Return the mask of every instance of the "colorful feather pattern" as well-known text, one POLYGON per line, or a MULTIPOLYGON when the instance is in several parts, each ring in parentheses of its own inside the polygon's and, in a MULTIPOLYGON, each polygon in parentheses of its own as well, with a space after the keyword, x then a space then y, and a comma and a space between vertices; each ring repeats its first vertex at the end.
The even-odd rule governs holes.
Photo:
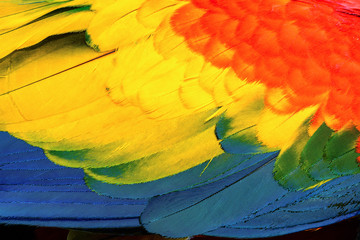
POLYGON ((325 225, 359 214, 360 171, 359 160, 359 94, 358 79, 360 68, 360 4, 353 0, 150 0, 120 1, 116 0, 22 1, 0 1, 0 132, 1 175, 0 221, 4 223, 84 228, 133 228, 144 227, 147 231, 171 237, 183 237, 200 234, 230 237, 268 237, 325 225))

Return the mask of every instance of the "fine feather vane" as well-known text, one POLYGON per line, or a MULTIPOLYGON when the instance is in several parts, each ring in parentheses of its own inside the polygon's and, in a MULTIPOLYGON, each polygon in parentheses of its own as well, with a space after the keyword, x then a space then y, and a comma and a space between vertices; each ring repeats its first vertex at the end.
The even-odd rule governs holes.
POLYGON ((70 1, 13 1, 0 3, 0 43, 0 131, 1 176, 0 220, 7 223, 86 228, 110 228, 145 227, 147 231, 171 237, 181 237, 199 234, 230 237, 267 237, 325 225, 359 214, 359 99, 358 77, 360 73, 360 22, 357 15, 358 3, 352 0, 327 1, 257 0, 253 1, 153 0, 124 1, 74 0, 70 1))

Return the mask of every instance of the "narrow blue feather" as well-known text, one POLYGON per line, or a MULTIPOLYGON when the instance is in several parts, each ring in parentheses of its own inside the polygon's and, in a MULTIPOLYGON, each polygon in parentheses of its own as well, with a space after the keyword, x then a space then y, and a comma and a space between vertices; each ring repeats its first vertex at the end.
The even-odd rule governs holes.
POLYGON ((118 228, 139 227, 139 216, 144 209, 148 200, 144 199, 135 200, 127 199, 113 199, 108 197, 100 196, 90 190, 86 185, 83 179, 84 175, 83 170, 62 167, 54 164, 46 158, 42 150, 31 146, 22 141, 15 138, 4 132, 0 132, 0 223, 64 227, 81 228, 118 228))
POLYGON ((330 223, 359 214, 360 204, 359 194, 360 190, 360 175, 355 175, 350 178, 343 177, 332 181, 319 187, 305 191, 290 192, 281 187, 274 179, 272 173, 273 161, 253 171, 244 178, 240 178, 231 185, 213 183, 211 188, 197 188, 180 192, 172 193, 151 199, 142 216, 141 220, 147 230, 156 232, 171 237, 178 237, 197 234, 201 232, 208 231, 207 235, 244 238, 255 237, 267 237, 285 234, 306 229, 310 227, 315 227, 330 223), (212 187, 216 189, 211 192, 212 187))
POLYGON ((271 171, 261 171, 263 168, 267 170, 270 162, 272 162, 275 156, 270 157, 266 157, 251 165, 225 178, 203 186, 183 191, 171 193, 157 197, 151 199, 141 218, 142 223, 149 232, 156 232, 169 237, 179 237, 195 235, 218 228, 225 223, 235 223, 239 217, 243 217, 260 206, 266 205, 270 201, 274 199, 278 195, 286 191, 279 187, 275 193, 267 194, 270 190, 262 187, 267 184, 263 175, 272 175, 271 171))
POLYGON ((251 236, 259 238, 286 234, 311 228, 319 227, 337 222, 360 214, 360 174, 355 176, 336 179, 312 191, 303 199, 289 203, 272 211, 256 213, 237 223, 219 228, 213 231, 206 233, 206 235, 228 237, 237 237, 242 238, 251 236))

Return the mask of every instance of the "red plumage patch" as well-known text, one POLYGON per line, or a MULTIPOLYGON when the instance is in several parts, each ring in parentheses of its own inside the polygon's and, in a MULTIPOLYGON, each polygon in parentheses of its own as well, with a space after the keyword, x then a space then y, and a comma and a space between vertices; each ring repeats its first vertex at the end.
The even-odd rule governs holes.
POLYGON ((240 79, 245 79, 249 82, 255 81, 263 83, 270 89, 282 89, 284 96, 289 103, 285 109, 278 108, 275 103, 267 102, 268 106, 280 113, 286 113, 295 112, 312 105, 320 105, 319 118, 324 119, 330 127, 336 130, 351 122, 358 126, 360 122, 360 114, 359 107, 360 99, 360 19, 359 15, 360 3, 354 0, 344 0, 340 1, 328 0, 255 0, 251 1, 239 0, 194 0, 177 10, 172 18, 172 25, 175 32, 180 35, 184 36, 189 47, 194 51, 201 54, 214 65, 220 68, 232 67, 240 79))

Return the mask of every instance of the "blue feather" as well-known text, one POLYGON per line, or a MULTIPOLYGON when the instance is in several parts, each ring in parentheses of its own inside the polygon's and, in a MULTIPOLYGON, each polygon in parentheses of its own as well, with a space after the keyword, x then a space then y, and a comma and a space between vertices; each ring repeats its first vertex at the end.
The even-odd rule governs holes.
POLYGON ((7 133, 0 132, 0 151, 2 154, 0 158, 0 223, 65 227, 80 228, 108 228, 131 227, 139 227, 139 216, 147 204, 148 200, 144 199, 139 200, 125 199, 113 199, 108 197, 100 196, 90 190, 86 185, 84 179, 84 172, 80 169, 74 169, 62 167, 54 164, 47 159, 41 149, 33 147, 20 140, 14 138, 7 133))
POLYGON ((330 223, 346 218, 338 218, 342 215, 349 217, 359 214, 360 202, 358 195, 360 191, 360 175, 356 175, 351 178, 345 178, 336 179, 320 187, 304 191, 291 192, 281 187, 274 179, 272 173, 273 161, 253 169, 244 179, 241 175, 235 180, 214 183, 202 188, 196 188, 185 191, 172 193, 151 199, 148 206, 142 215, 142 222, 147 230, 156 232, 171 237, 179 237, 191 235, 201 232, 209 231, 207 235, 231 237, 267 237, 285 234, 306 229, 310 227, 316 227, 326 223, 330 223), (268 229, 276 229, 271 231, 265 231, 268 229))

